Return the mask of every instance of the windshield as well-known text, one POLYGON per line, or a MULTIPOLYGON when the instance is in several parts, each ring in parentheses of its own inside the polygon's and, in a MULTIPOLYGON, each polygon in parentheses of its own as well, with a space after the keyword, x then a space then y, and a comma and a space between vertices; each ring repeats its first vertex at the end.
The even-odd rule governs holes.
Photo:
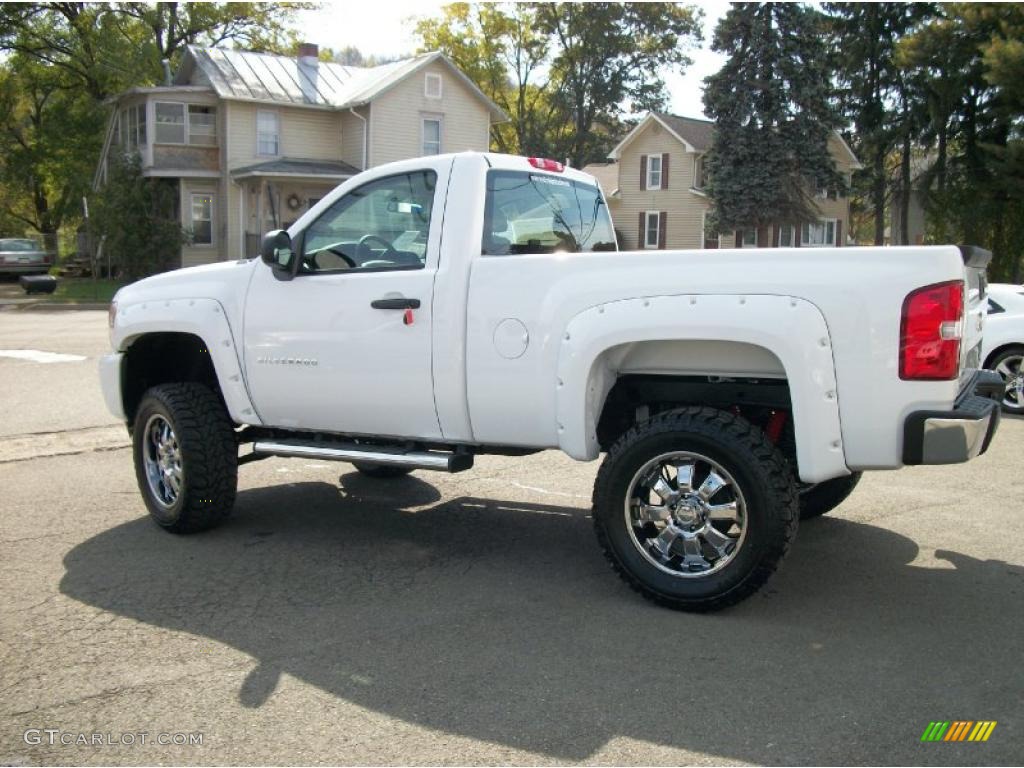
POLYGON ((612 223, 599 189, 594 186, 547 174, 493 170, 488 173, 484 231, 482 249, 483 255, 515 255, 563 252, 613 251, 616 247, 612 223))
POLYGON ((38 246, 32 239, 2 239, 0 242, 0 251, 17 252, 28 252, 38 250, 38 246))

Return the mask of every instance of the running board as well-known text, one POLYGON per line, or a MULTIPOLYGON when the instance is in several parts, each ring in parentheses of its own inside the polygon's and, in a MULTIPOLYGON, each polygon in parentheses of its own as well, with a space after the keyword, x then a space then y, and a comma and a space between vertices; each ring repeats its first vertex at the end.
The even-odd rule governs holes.
POLYGON ((338 442, 306 441, 291 439, 258 440, 253 443, 253 453, 258 455, 307 458, 351 462, 364 462, 373 464, 439 471, 453 473, 468 470, 473 466, 473 455, 468 453, 453 453, 437 451, 418 451, 338 442))

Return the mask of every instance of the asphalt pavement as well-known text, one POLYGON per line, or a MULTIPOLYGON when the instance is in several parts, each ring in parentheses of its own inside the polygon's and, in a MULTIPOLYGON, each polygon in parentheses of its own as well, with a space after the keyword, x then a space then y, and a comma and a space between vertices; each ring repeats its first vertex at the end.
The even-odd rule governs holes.
POLYGON ((1024 550, 1021 457, 1024 421, 1006 418, 989 454, 970 464, 869 474, 846 505, 802 526, 788 561, 763 591, 736 607, 713 615, 690 615, 650 606, 622 584, 605 564, 591 530, 588 499, 597 464, 580 464, 552 451, 525 458, 480 458, 472 471, 452 476, 422 472, 397 480, 369 480, 341 464, 275 458, 242 467, 236 514, 218 530, 185 538, 165 534, 147 520, 135 483, 125 431, 104 411, 96 377, 96 357, 107 348, 104 312, 0 311, 0 764, 497 764, 1020 764, 1024 759, 1024 550), (933 720, 994 720, 999 723, 986 743, 921 743, 922 731, 933 720), (48 363, 3 355, 26 348, 85 358, 48 363))

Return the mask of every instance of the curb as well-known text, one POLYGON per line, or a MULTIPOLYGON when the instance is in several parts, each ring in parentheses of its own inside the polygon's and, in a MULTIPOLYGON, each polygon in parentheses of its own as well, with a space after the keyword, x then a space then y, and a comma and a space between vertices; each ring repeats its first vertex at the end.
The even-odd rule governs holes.
POLYGON ((39 302, 30 304, 8 305, 14 309, 24 311, 28 310, 49 311, 79 311, 83 310, 100 311, 106 311, 109 307, 109 303, 79 303, 39 302))

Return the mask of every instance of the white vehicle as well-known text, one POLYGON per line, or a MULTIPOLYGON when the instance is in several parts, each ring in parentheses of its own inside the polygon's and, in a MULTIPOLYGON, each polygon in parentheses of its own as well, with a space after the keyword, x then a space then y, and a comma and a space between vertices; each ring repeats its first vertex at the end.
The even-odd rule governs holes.
POLYGON ((372 169, 340 185, 289 229, 266 235, 261 260, 216 264, 155 276, 120 290, 110 310, 112 353, 100 365, 107 406, 132 429, 137 482, 153 519, 170 532, 194 532, 218 524, 233 507, 238 465, 272 455, 341 460, 374 477, 389 478, 417 469, 466 471, 477 454, 518 455, 555 448, 582 462, 604 457, 595 485, 593 515, 597 536, 612 565, 635 590, 663 605, 690 610, 714 609, 740 601, 768 580, 794 539, 799 518, 823 514, 846 498, 864 470, 968 461, 985 451, 997 427, 1003 384, 994 373, 977 370, 985 310, 983 273, 989 254, 972 249, 937 247, 618 252, 610 217, 595 179, 550 160, 470 153, 414 159, 372 169))
POLYGON ((993 370, 1000 374, 1005 384, 1002 405, 1005 411, 1016 414, 1024 413, 1024 323, 1024 286, 1008 284, 989 284, 988 289, 987 312, 988 316, 981 355, 985 368, 993 370))

